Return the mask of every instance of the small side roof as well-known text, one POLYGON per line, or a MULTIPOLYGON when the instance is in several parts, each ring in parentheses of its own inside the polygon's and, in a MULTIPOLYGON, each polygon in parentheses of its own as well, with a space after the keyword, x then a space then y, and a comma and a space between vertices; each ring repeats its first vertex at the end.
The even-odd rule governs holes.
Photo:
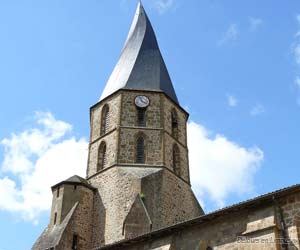
POLYGON ((81 183, 83 183, 88 184, 87 180, 77 175, 75 175, 71 177, 64 181, 68 182, 81 183))
POLYGON ((72 208, 67 215, 61 224, 53 226, 52 228, 48 226, 32 247, 32 250, 49 249, 51 249, 56 246, 59 242, 68 225, 69 225, 71 220, 78 205, 78 201, 72 208))
POLYGON ((95 189, 92 185, 90 185, 86 179, 81 177, 77 175, 75 175, 71 177, 51 187, 52 190, 57 187, 64 184, 73 184, 73 185, 75 184, 84 186, 92 190, 96 190, 95 189))

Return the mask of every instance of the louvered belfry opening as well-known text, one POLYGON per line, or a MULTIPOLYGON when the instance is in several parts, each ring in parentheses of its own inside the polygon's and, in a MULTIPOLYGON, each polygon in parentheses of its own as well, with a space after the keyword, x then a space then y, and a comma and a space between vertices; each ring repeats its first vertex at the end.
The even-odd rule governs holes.
POLYGON ((140 164, 144 164, 145 162, 145 140, 143 136, 139 136, 137 140, 136 151, 136 163, 140 164))
POLYGON ((172 134, 176 139, 178 136, 178 118, 177 113, 175 109, 173 109, 171 113, 172 130, 172 134))
POLYGON ((144 127, 146 126, 146 109, 142 108, 137 108, 137 126, 144 127))
POLYGON ((101 119, 101 135, 105 135, 108 132, 109 128, 109 123, 110 117, 109 106, 107 105, 105 105, 102 110, 101 119))
POLYGON ((98 155, 97 172, 100 171, 106 167, 107 161, 106 144, 105 142, 102 142, 99 147, 98 155))
POLYGON ((177 144, 174 144, 173 147, 173 168, 176 175, 180 176, 181 173, 180 168, 180 152, 178 147, 177 144))

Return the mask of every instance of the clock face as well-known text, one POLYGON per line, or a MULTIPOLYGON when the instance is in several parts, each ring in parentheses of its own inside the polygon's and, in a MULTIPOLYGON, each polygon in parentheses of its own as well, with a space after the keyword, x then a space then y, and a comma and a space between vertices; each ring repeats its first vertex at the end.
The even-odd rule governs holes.
POLYGON ((144 96, 137 96, 135 99, 135 103, 137 107, 142 108, 146 108, 149 104, 150 102, 148 97, 144 96))

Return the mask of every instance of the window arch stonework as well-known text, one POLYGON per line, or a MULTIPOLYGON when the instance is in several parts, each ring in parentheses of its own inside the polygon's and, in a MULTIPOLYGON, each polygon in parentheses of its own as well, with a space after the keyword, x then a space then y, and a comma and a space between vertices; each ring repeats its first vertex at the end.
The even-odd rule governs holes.
POLYGON ((107 163, 107 151, 106 144, 105 142, 101 142, 101 143, 98 150, 98 155, 97 168, 97 172, 101 171, 102 170, 106 167, 107 163))
POLYGON ((173 169, 176 175, 180 176, 181 175, 180 158, 180 152, 179 148, 177 144, 174 144, 173 147, 172 153, 172 157, 173 169))
POLYGON ((106 134, 107 133, 109 129, 109 125, 110 115, 109 107, 106 103, 102 109, 101 116, 101 126, 100 130, 101 130, 100 134, 101 136, 106 134))
POLYGON ((136 140, 136 150, 135 148, 136 154, 135 152, 136 158, 136 163, 141 164, 145 164, 146 155, 146 151, 145 149, 146 145, 146 140, 144 135, 142 134, 138 134, 136 140))
POLYGON ((146 109, 144 108, 137 108, 137 126, 142 127, 146 127, 146 109))
POLYGON ((178 117, 177 113, 175 109, 172 109, 171 114, 171 120, 172 136, 175 137, 177 140, 178 136, 178 117))

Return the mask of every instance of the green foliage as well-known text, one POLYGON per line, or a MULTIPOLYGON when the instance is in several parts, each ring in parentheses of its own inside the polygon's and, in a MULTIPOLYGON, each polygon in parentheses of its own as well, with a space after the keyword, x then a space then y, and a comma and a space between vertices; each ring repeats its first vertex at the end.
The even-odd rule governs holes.
POLYGON ((146 196, 145 195, 142 191, 140 194, 141 199, 144 201, 146 196))

